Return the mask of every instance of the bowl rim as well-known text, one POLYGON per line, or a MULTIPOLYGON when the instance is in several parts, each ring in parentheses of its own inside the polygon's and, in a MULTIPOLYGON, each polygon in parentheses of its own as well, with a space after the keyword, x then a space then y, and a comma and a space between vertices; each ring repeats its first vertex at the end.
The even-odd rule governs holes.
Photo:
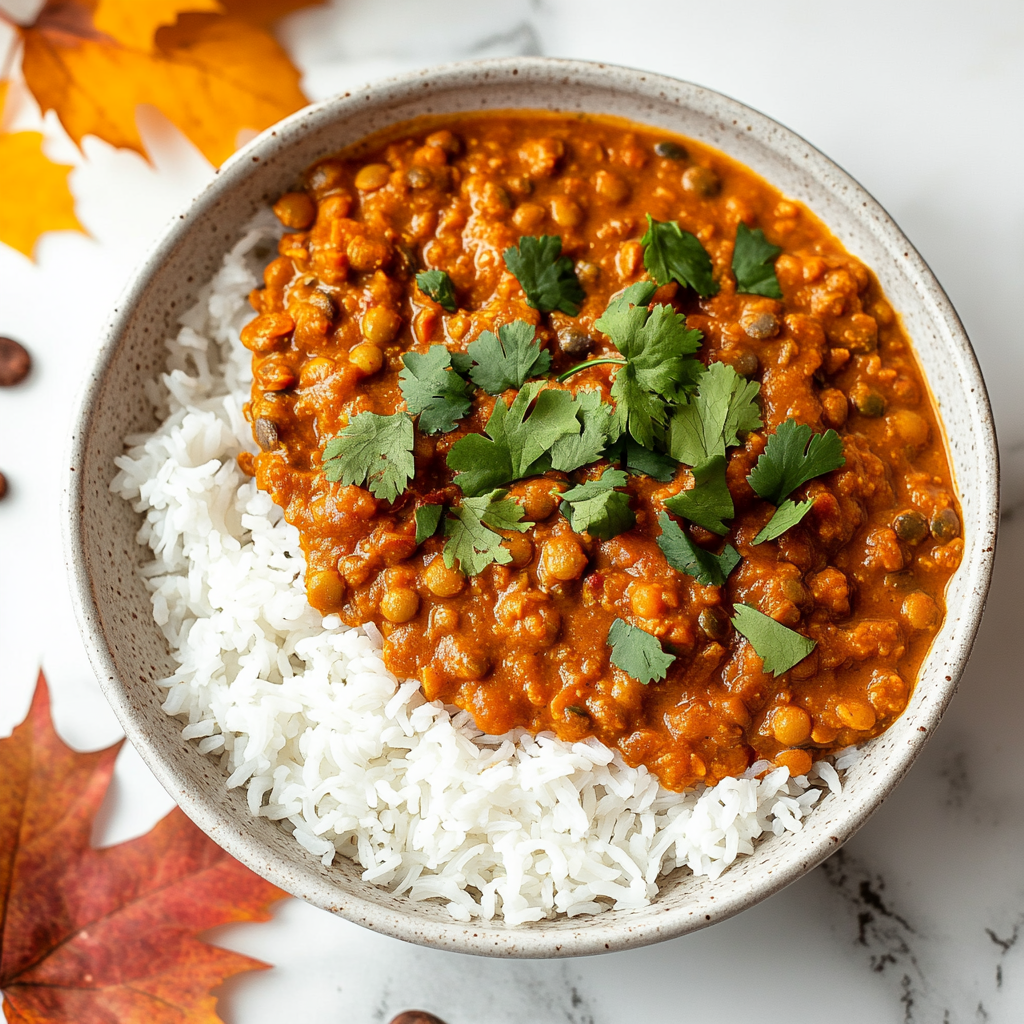
POLYGON ((973 347, 951 303, 926 262, 879 203, 849 174, 790 128, 720 92, 672 77, 609 63, 541 57, 515 57, 448 63, 384 79, 307 106, 267 129, 237 151, 171 221, 139 262, 102 330, 102 343, 80 390, 69 436, 61 515, 65 558, 76 616, 96 678, 127 735, 162 785, 195 823, 237 859, 288 892, 368 928, 406 941, 469 953, 507 957, 556 957, 594 954, 648 945, 720 922, 774 894, 816 866, 857 831, 909 769, 950 702, 970 654, 981 621, 992 572, 999 512, 999 465, 991 406, 973 347), (366 104, 410 97, 435 84, 450 92, 454 85, 479 86, 481 76, 499 84, 511 75, 549 85, 554 71, 613 91, 654 98, 685 94, 690 103, 698 99, 744 122, 755 139, 781 138, 786 146, 802 148, 805 165, 849 192, 875 224, 874 232, 898 244, 905 271, 929 301, 934 320, 959 347, 960 369, 979 433, 978 448, 993 489, 982 495, 978 513, 979 557, 971 581, 971 599, 961 611, 946 663, 946 686, 919 718, 920 726, 891 764, 885 779, 865 787, 862 797, 822 834, 757 886, 705 904, 698 915, 690 908, 658 908, 643 921, 633 917, 619 925, 614 910, 586 919, 575 929, 547 927, 544 921, 528 926, 495 928, 426 918, 409 911, 395 911, 355 894, 325 896, 215 811, 178 765, 162 757, 139 725, 126 687, 119 679, 89 575, 81 510, 85 505, 83 464, 103 381, 129 325, 133 308, 166 257, 226 190, 241 182, 262 153, 289 146, 277 137, 307 121, 366 104))

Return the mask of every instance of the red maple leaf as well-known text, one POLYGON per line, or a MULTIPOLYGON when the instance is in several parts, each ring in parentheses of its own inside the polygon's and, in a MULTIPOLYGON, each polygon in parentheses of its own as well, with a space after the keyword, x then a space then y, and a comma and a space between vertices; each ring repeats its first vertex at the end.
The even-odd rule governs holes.
POLYGON ((23 1024, 214 1024, 219 1021, 211 991, 229 976, 269 965, 198 940, 196 934, 228 922, 268 920, 268 904, 286 895, 233 859, 176 809, 142 837, 101 850, 91 847, 92 824, 109 784, 120 743, 96 753, 77 754, 60 740, 53 728, 45 679, 41 674, 28 716, 8 739, 0 740, 0 983, 8 1022, 23 1024))

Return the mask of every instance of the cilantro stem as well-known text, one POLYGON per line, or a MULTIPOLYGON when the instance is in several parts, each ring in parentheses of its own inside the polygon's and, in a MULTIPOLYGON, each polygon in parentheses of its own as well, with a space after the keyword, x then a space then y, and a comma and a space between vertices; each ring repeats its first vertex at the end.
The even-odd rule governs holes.
POLYGON ((585 369, 603 364, 626 365, 627 360, 619 358, 601 358, 583 362, 571 368, 556 378, 557 382, 561 383, 566 381, 569 377, 585 369))

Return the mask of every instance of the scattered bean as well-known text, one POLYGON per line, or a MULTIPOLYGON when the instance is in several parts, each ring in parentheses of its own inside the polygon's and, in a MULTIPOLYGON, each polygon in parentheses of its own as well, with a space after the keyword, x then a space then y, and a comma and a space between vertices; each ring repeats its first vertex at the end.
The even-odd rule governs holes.
POLYGON ((8 485, 7 480, 4 474, 0 472, 0 500, 6 497, 8 490, 8 485))
POLYGON ((26 378, 31 369, 31 358, 28 352, 20 343, 8 337, 0 337, 0 386, 7 387, 16 385, 26 378))
POLYGON ((428 1012, 420 1010, 409 1010, 401 1013, 394 1017, 390 1024, 446 1024, 440 1018, 428 1012))

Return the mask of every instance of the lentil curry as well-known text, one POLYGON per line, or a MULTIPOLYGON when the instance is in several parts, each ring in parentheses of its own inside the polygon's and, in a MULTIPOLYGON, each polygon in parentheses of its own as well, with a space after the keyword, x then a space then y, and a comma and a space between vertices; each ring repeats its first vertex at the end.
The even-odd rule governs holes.
POLYGON ((353 625, 373 621, 383 632, 385 662, 397 676, 418 678, 426 696, 467 709, 488 734, 520 727, 573 741, 594 736, 674 790, 739 774, 760 758, 806 773, 815 757, 880 734, 902 711, 944 611, 943 592, 964 551, 951 473, 936 415, 909 342, 875 278, 811 213, 726 156, 698 143, 611 119, 510 112, 418 123, 310 168, 301 190, 281 196, 274 210, 288 230, 251 301, 258 314, 241 336, 253 353, 253 398, 246 408, 260 452, 240 459, 300 532, 310 604, 353 625))

